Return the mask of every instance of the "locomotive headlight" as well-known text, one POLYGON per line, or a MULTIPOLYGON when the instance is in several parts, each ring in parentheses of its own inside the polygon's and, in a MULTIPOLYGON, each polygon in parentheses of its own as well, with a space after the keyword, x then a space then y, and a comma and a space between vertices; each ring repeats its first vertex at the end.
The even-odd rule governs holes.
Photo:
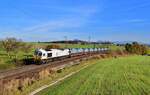
POLYGON ((41 58, 42 57, 35 55, 34 55, 34 62, 38 64, 39 62, 40 64, 41 58))

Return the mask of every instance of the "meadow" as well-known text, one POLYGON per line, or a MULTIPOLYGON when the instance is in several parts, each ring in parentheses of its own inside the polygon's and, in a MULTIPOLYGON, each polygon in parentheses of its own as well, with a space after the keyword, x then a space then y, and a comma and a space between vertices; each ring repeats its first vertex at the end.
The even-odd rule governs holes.
POLYGON ((37 95, 149 95, 150 91, 150 57, 148 56, 128 56, 130 57, 111 58, 107 59, 103 59, 96 61, 96 63, 87 67, 76 74, 51 87, 47 88, 36 94, 37 95))

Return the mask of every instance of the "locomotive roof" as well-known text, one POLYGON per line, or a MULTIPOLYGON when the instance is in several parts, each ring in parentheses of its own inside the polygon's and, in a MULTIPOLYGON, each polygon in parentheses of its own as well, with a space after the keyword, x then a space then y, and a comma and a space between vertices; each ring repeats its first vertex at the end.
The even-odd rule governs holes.
POLYGON ((51 49, 47 50, 40 48, 42 49, 38 49, 39 51, 47 53, 45 52, 48 52, 60 50, 66 50, 64 49, 51 49))

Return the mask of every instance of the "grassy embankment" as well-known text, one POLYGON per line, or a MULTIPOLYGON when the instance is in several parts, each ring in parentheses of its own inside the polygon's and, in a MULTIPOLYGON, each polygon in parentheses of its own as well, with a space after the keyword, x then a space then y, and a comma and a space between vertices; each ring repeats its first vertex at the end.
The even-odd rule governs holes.
MULTIPOLYGON (((12 59, 10 59, 7 55, 6 50, 5 52, 3 48, 2 47, 2 46, 0 42, 0 70, 9 69, 17 67, 16 66, 16 64, 13 64, 12 59)), ((59 45, 63 48, 67 48, 65 47, 70 48, 93 48, 94 46, 95 45, 90 45, 92 44, 88 45, 74 44, 66 44, 68 45, 64 44, 57 44, 59 45)), ((29 43, 27 44, 32 44, 32 48, 28 55, 31 55, 32 56, 34 52, 35 49, 38 48, 43 48, 47 46, 48 45, 50 44, 47 43, 29 43)), ((108 47, 113 50, 120 49, 125 49, 123 47, 119 47, 114 45, 97 45, 94 47, 108 47)), ((25 53, 21 51, 19 51, 18 54, 18 59, 22 59, 25 58, 26 53, 25 53)), ((13 57, 13 54, 12 55, 13 57)))
MULTIPOLYGON (((31 81, 30 83, 28 78, 24 80, 24 83, 22 84, 23 86, 22 90, 20 90, 17 88, 18 82, 15 83, 15 87, 11 88, 4 93, 4 95, 29 95, 29 93, 38 88, 44 85, 48 85, 46 84, 51 83, 54 81, 56 81, 56 80, 61 78, 67 75, 80 69, 86 67, 84 66, 89 66, 96 63, 98 59, 97 60, 93 59, 93 60, 86 61, 82 61, 80 65, 76 65, 69 67, 63 68, 65 69, 57 70, 59 71, 48 73, 50 72, 44 71, 43 71, 39 73, 40 77, 39 75, 39 80, 34 80, 34 81, 31 85, 31 81)), ((9 85, 10 87, 10 84, 9 85)))
POLYGON ((96 62, 96 64, 90 66, 83 70, 82 70, 78 73, 63 81, 58 84, 44 90, 38 93, 37 95, 149 95, 150 91, 150 57, 146 56, 130 56, 132 57, 127 57, 114 59, 114 58, 100 60, 96 62))

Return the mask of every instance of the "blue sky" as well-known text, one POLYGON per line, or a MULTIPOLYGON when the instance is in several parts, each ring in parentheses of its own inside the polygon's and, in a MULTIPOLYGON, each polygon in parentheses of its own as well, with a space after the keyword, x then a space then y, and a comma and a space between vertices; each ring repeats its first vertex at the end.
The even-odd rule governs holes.
POLYGON ((150 43, 150 11, 149 13, 150 7, 150 0, 1 0, 0 3, 0 39, 7 37, 14 37, 23 39, 25 41, 40 41, 63 40, 65 35, 70 39, 78 39, 87 40, 90 35, 92 40, 123 41, 138 41, 148 43, 150 43))

